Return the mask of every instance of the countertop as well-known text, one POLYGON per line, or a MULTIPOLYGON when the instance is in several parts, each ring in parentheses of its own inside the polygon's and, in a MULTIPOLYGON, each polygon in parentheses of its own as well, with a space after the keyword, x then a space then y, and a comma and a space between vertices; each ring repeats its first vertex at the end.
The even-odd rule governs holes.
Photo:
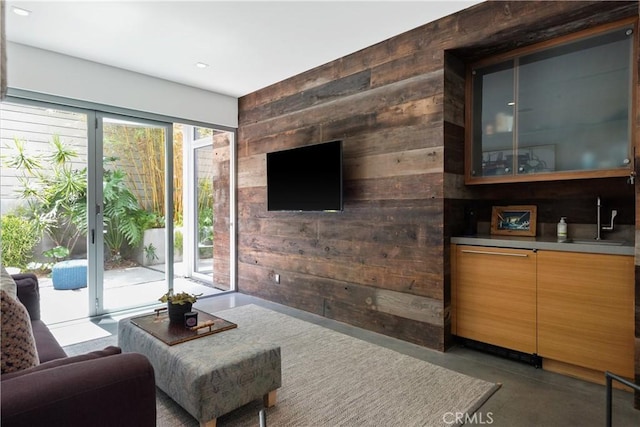
POLYGON ((635 245, 633 241, 605 240, 597 241, 589 239, 585 239, 575 240, 569 239, 565 242, 558 242, 557 238, 553 237, 528 237, 493 235, 476 235, 474 236, 451 237, 451 243, 458 244, 493 247, 500 247, 520 249, 531 249, 561 251, 604 254, 621 255, 633 256, 635 253, 635 245))

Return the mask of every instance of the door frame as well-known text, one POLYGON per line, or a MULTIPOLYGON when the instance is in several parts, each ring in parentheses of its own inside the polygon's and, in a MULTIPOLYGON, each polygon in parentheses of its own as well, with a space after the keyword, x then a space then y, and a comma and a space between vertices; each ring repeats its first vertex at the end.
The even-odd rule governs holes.
MULTIPOLYGON (((2 101, 12 103, 49 108, 58 108, 80 113, 87 115, 88 129, 92 128, 89 123, 96 122, 98 113, 117 116, 126 117, 138 122, 146 120, 157 123, 181 124, 230 132, 232 140, 230 144, 229 199, 229 222, 230 244, 229 277, 230 289, 224 293, 237 291, 237 232, 236 228, 237 212, 237 129, 232 127, 172 116, 153 113, 121 107, 76 99, 41 93, 23 89, 9 88, 7 97, 2 101)), ((95 304, 96 294, 90 294, 88 304, 90 308, 88 315, 93 316, 98 312, 95 304)), ((95 264, 89 272, 88 280, 96 280, 103 278, 103 271, 97 272, 95 264)), ((88 150, 96 150, 95 143, 95 133, 87 130, 88 150)), ((94 206, 98 195, 87 195, 88 203, 94 206)), ((166 179, 173 175, 173 162, 166 162, 170 169, 166 175, 166 179)), ((173 246, 173 233, 167 233, 172 246, 173 246)), ((88 215, 93 218, 93 225, 95 230, 96 220, 95 215, 88 215)), ((171 197, 167 206, 173 207, 173 198, 171 197)), ((172 152, 174 146, 170 143, 167 152, 172 152)), ((171 274, 173 274, 173 262, 170 262, 171 274)), ((89 241, 90 233, 87 235, 87 247, 89 247, 89 241)), ((173 253, 167 254, 173 261, 173 253)), ((167 134, 173 137, 173 130, 167 134)), ((172 182, 166 188, 172 188, 172 182)), ((99 199, 102 200, 102 192, 99 199)))
POLYGON ((183 157, 185 160, 185 165, 183 165, 183 181, 185 184, 186 190, 184 194, 184 201, 185 211, 188 215, 184 215, 184 224, 185 228, 184 239, 184 260, 185 275, 207 283, 213 285, 213 278, 198 272, 196 268, 198 244, 197 209, 197 201, 196 192, 198 187, 197 182, 196 151, 201 148, 210 146, 213 150, 213 138, 208 138, 194 139, 194 134, 195 126, 187 125, 183 125, 183 157))
POLYGON ((100 259, 104 264, 104 236, 102 232, 103 214, 103 161, 104 153, 103 124, 106 119, 110 119, 162 128, 165 130, 164 146, 165 150, 165 195, 165 215, 165 280, 168 291, 173 289, 174 260, 173 253, 174 240, 173 233, 173 123, 164 122, 108 112, 96 111, 94 122, 94 144, 90 145, 89 155, 88 190, 88 212, 88 252, 90 247, 92 256, 88 256, 89 292, 89 306, 90 316, 104 315, 114 311, 125 310, 136 306, 126 306, 118 307, 114 310, 106 310, 104 304, 104 265, 99 263, 100 259), (92 278, 94 286, 91 286, 92 278))

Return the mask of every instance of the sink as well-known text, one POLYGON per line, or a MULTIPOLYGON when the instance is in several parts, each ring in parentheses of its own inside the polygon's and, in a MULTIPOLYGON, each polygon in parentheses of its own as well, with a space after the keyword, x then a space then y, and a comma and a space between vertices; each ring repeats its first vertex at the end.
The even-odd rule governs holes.
POLYGON ((623 241, 604 240, 586 239, 583 240, 579 239, 572 239, 567 243, 581 244, 594 245, 617 246, 621 246, 625 244, 627 242, 623 241))

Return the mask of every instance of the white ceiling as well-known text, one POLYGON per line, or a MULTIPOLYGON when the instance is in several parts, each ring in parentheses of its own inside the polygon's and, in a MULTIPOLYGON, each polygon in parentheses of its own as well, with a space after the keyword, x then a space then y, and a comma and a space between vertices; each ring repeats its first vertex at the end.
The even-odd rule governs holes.
POLYGON ((480 1, 184 1, 145 0, 129 1, 36 1, 6 0, 6 33, 9 41, 53 51, 232 96, 239 97, 372 45, 475 4, 480 1), (21 17, 12 12, 13 5, 33 12, 27 17, 21 17), (208 69, 195 68, 196 61, 209 64, 208 69))

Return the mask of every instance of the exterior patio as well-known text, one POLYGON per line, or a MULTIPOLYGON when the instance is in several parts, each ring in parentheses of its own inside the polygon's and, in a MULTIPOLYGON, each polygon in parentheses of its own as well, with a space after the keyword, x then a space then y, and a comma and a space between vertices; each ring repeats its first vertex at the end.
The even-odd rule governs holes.
MULTIPOLYGON (((133 308, 150 307, 161 303, 156 300, 167 291, 167 287, 164 270, 141 266, 104 271, 104 299, 105 309, 111 313, 133 308)), ((54 289, 51 277, 39 277, 42 320, 49 325, 81 319, 88 317, 89 295, 88 287, 71 290, 54 289)), ((179 292, 186 292, 208 296, 218 294, 224 291, 198 281, 183 277, 182 272, 182 263, 175 263, 174 268, 174 291, 179 292)))

